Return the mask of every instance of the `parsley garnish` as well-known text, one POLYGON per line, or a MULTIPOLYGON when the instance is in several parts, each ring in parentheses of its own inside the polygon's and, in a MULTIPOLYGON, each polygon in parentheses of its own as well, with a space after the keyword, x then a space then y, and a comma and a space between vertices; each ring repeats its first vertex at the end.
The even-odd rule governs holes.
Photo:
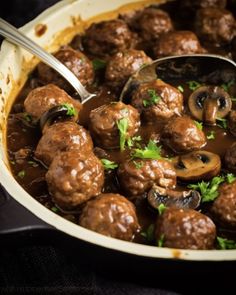
POLYGON ((68 103, 63 104, 61 106, 65 108, 67 112, 66 113, 67 116, 72 116, 70 117, 75 116, 77 115, 77 112, 73 105, 68 103))
POLYGON ((118 164, 114 162, 107 159, 101 159, 101 161, 105 170, 116 169, 118 166, 118 164))
POLYGON ((230 80, 229 82, 221 84, 220 88, 221 87, 222 88, 227 92, 228 92, 231 86, 234 85, 235 81, 236 80, 230 80))
POLYGON ((136 169, 141 169, 143 167, 144 163, 142 161, 138 162, 134 160, 133 159, 134 166, 135 164, 136 169))
POLYGON ((191 184, 187 186, 192 189, 197 190, 200 192, 202 198, 201 199, 201 203, 213 201, 218 197, 218 189, 220 184, 225 181, 225 178, 222 176, 218 176, 213 178, 212 179, 212 180, 208 182, 203 181, 199 182, 196 184, 191 184))
POLYGON ((127 144, 129 148, 133 147, 135 145, 139 146, 139 143, 138 142, 142 140, 141 136, 134 136, 136 137, 128 138, 127 140, 127 144))
POLYGON ((189 81, 185 83, 188 84, 190 90, 194 91, 198 88, 202 86, 199 82, 195 81, 189 81))
POLYGON ((194 121, 195 124, 198 129, 201 130, 203 129, 203 123, 202 122, 194 121))
POLYGON ((24 178, 26 174, 25 170, 22 170, 18 172, 17 176, 22 179, 24 178))
POLYGON ((125 147, 126 138, 127 134, 128 124, 128 120, 127 118, 123 118, 117 121, 117 126, 119 130, 120 140, 120 150, 123 151, 124 151, 125 147))
POLYGON ((214 131, 210 131, 207 135, 207 139, 210 140, 211 140, 215 139, 215 132, 214 131))
POLYGON ((225 176, 227 181, 229 184, 230 184, 236 180, 236 176, 234 174, 230 173, 229 173, 225 176))
POLYGON ((28 161, 28 165, 29 163, 33 168, 34 166, 34 168, 39 166, 39 164, 37 162, 33 161, 28 161))
POLYGON ((60 210, 56 207, 54 206, 50 208, 52 209, 51 210, 55 213, 56 213, 60 210))
POLYGON ((157 94, 155 90, 153 89, 149 89, 148 92, 150 99, 146 100, 143 100, 143 105, 144 107, 148 107, 156 104, 160 101, 161 97, 158 95, 157 94))
POLYGON ((152 242, 154 239, 154 224, 150 224, 148 228, 145 230, 147 231, 141 232, 141 234, 148 242, 152 242))
POLYGON ((154 141, 150 140, 147 146, 143 149, 135 149, 133 154, 132 157, 134 158, 151 159, 160 159, 161 157, 161 146, 158 147, 154 141))
POLYGON ((180 85, 176 88, 182 93, 184 92, 184 89, 182 85, 180 85))
POLYGON ((223 118, 218 118, 216 119, 217 121, 217 126, 223 129, 227 129, 228 125, 227 124, 227 120, 223 118))
POLYGON ((162 203, 157 207, 158 213, 159 211, 159 215, 162 215, 166 209, 167 207, 162 203))
POLYGON ((106 66, 106 61, 99 59, 94 59, 92 62, 94 70, 96 71, 97 70, 104 69, 106 66))
POLYGON ((217 237, 217 240, 218 248, 222 250, 231 249, 236 249, 236 242, 232 240, 229 240, 225 238, 219 237, 217 237))
POLYGON ((25 114, 24 112, 23 117, 25 120, 25 121, 29 122, 32 122, 32 116, 30 114, 26 113, 25 114))
POLYGON ((157 241, 157 246, 159 247, 163 247, 164 241, 164 235, 163 233, 157 241))

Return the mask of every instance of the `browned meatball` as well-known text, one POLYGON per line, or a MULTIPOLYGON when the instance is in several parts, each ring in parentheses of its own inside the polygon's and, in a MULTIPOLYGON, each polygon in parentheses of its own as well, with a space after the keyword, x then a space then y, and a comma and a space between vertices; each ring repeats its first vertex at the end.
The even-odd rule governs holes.
POLYGON ((225 8, 226 4, 227 4, 227 0, 181 0, 181 4, 180 5, 181 9, 189 9, 193 11, 196 11, 197 9, 204 8, 212 7, 225 8))
POLYGON ((42 115, 42 114, 50 109, 55 106, 67 103, 73 105, 76 110, 77 110, 78 114, 82 107, 81 103, 79 101, 72 99, 72 97, 68 95, 65 91, 56 86, 52 84, 48 84, 48 85, 41 87, 36 88, 31 91, 26 98, 24 102, 24 105, 26 112, 36 119, 39 119, 42 115))
POLYGON ((100 160, 92 153, 86 153, 75 149, 68 151, 59 153, 52 162, 46 175, 46 179, 49 191, 55 203, 61 208, 67 210, 71 210, 76 209, 77 206, 85 202, 91 198, 100 194, 104 183, 104 170, 100 160))
POLYGON ((234 142, 231 147, 227 149, 225 156, 225 164, 227 168, 231 171, 236 173, 236 142, 234 142))
POLYGON ((173 30, 173 25, 168 13, 160 9, 152 8, 148 8, 144 9, 136 21, 138 25, 138 29, 140 32, 140 36, 146 41, 153 41, 159 38, 161 35, 173 30))
POLYGON ((231 12, 224 9, 212 8, 207 8, 203 9, 199 9, 196 15, 195 26, 196 34, 202 39, 208 42, 212 42, 217 45, 230 43, 235 35, 235 20, 231 12))
POLYGON ((202 47, 197 37, 193 32, 189 31, 174 31, 166 34, 162 35, 154 46, 153 50, 154 56, 155 58, 159 58, 161 57, 174 55, 193 54, 202 53, 206 51, 202 48, 202 47))
POLYGON ((115 103, 105 104, 98 108, 91 111, 90 116, 89 128, 91 132, 92 137, 99 145, 105 148, 115 148, 119 146, 119 130, 117 125, 120 120, 126 118, 128 125, 126 133, 126 138, 132 137, 138 130, 140 126, 140 120, 138 111, 130 105, 126 105, 121 102, 113 102, 115 103))
POLYGON ((105 76, 106 80, 109 84, 110 85, 115 88, 123 87, 126 82, 130 76, 142 66, 151 62, 152 60, 143 52, 145 51, 130 49, 120 52, 117 53, 113 56, 112 56, 107 65, 106 70, 105 76))
POLYGON ((79 224, 84 227, 104 235, 115 238, 128 241, 132 241, 136 232, 140 229, 134 205, 124 197, 118 194, 108 193, 110 194, 102 194, 95 198, 89 201, 84 208, 80 217, 79 224))
POLYGON ((127 160, 122 163, 119 167, 118 172, 118 176, 121 186, 129 195, 133 196, 140 195, 147 191, 155 184, 164 187, 170 188, 174 188, 176 184, 176 173, 172 165, 169 161, 161 159, 160 160, 144 159, 137 159, 133 160, 127 160))
POLYGON ((214 224, 210 218, 196 211, 191 209, 187 209, 167 208, 164 212, 158 219, 156 224, 155 237, 158 240, 163 240, 163 246, 166 247, 183 249, 204 250, 213 248, 216 236, 216 228, 214 224))
POLYGON ((205 135, 202 130, 199 129, 194 121, 190 117, 184 116, 182 117, 176 117, 169 121, 169 123, 165 126, 161 136, 161 140, 176 153, 183 153, 198 150, 206 144, 206 139, 205 135))
POLYGON ((236 136, 236 110, 231 110, 228 117, 228 127, 231 133, 235 136, 236 136))
POLYGON ((224 226, 229 227, 235 227, 236 229, 236 181, 234 181, 234 182, 230 184, 226 183, 222 185, 219 189, 219 195, 212 205, 211 211, 213 214, 214 218, 224 226))
POLYGON ((69 122, 61 122, 54 124, 48 128, 41 138, 37 146, 35 153, 36 158, 40 160, 44 163, 49 166, 56 155, 60 152, 67 151, 72 149, 76 149, 80 152, 91 152, 93 148, 93 143, 89 133, 81 126, 73 122, 67 121, 69 122))
POLYGON ((132 95, 131 103, 134 107, 138 109, 146 121, 165 121, 174 115, 180 115, 182 111, 183 107, 183 96, 181 92, 177 89, 170 85, 158 79, 155 81, 142 84, 132 95))
POLYGON ((103 56, 115 54, 116 52, 135 47, 136 42, 135 38, 135 34, 131 32, 126 23, 122 20, 118 19, 108 21, 104 21, 97 23, 92 24, 85 33, 84 40, 84 44, 86 49, 92 54, 96 56, 103 56))
MULTIPOLYGON (((68 68, 71 70, 84 86, 88 85, 92 83, 94 78, 94 74, 92 62, 81 52, 68 47, 60 50, 54 56, 60 61, 68 68)), ((71 86, 60 74, 56 72, 50 67, 43 63, 38 64, 38 72, 40 79, 46 83, 52 83, 62 88, 67 91, 71 91, 71 86)))

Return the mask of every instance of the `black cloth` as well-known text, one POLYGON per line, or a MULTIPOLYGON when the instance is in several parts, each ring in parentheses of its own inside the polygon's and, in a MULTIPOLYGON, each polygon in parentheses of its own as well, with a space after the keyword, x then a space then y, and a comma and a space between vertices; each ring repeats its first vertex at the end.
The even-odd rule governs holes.
MULTIPOLYGON (((35 236, 30 232, 22 236, 16 236, 5 241, 5 237, 0 236, 0 294, 49 294, 122 295, 163 295, 186 294, 205 294, 209 287, 212 292, 212 288, 227 294, 233 284, 235 265, 229 264, 215 264, 207 269, 201 264, 195 265, 187 264, 181 272, 178 261, 166 269, 166 261, 162 262, 151 268, 151 263, 145 260, 140 262, 135 258, 130 262, 126 256, 112 263, 112 256, 108 256, 105 249, 103 254, 97 253, 97 248, 87 251, 88 245, 80 245, 66 237, 54 237, 50 232, 47 236, 44 232, 35 236), (128 271, 133 262, 134 270, 128 271), (215 272, 217 268, 219 272, 216 279, 215 272), (114 267, 109 270, 109 262, 114 267), (95 259, 100 257, 100 263, 95 259)), ((18 27, 29 21, 43 10, 58 1, 54 0, 7 0, 0 2, 0 16, 18 27)))

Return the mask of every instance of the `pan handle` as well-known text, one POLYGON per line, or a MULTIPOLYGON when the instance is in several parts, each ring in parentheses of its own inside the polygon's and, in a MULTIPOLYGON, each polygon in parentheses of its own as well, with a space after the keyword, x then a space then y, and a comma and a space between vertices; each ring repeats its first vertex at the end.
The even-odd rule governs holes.
POLYGON ((37 217, 21 205, 13 198, 6 191, 0 183, 0 235, 7 235, 12 234, 29 231, 40 230, 54 230, 55 228, 45 222, 37 217))

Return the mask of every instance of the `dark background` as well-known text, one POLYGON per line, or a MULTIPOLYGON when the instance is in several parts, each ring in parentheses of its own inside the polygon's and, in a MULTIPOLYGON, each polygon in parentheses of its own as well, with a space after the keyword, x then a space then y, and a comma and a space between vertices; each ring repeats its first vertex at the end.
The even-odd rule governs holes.
MULTIPOLYGON (((154 262, 149 260, 123 255, 79 242, 52 231, 30 231, 23 234, 16 234, 8 236, 0 236, 0 294, 80 294, 123 295, 127 294, 134 295, 158 295, 185 294, 206 294, 233 293, 236 268, 234 263, 215 263, 211 264, 158 261, 154 262)), ((0 2, 0 16, 17 27, 21 26, 33 18, 46 8, 59 1, 53 0, 9 0, 0 2)))

